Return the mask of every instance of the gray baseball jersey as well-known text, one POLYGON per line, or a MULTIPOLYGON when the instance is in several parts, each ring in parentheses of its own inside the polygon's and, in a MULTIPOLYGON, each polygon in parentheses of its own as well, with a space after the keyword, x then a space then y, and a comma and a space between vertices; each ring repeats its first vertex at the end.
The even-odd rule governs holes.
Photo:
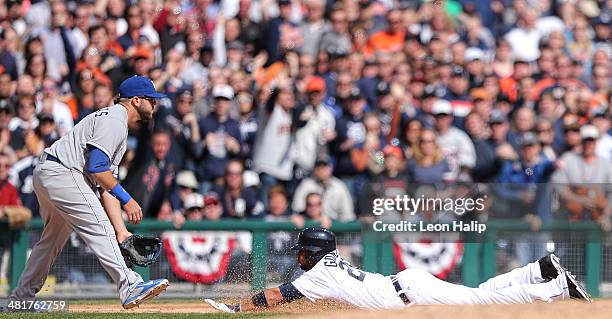
POLYGON ((87 116, 82 120, 68 133, 50 147, 44 150, 45 152, 52 155, 60 160, 63 165, 70 169, 74 169, 87 175, 87 146, 90 145, 100 149, 109 157, 111 170, 117 175, 119 165, 127 147, 127 137, 128 133, 127 120, 127 110, 119 104, 101 109, 87 116))
POLYGON ((97 147, 109 156, 112 171, 116 171, 127 147, 127 110, 122 105, 116 105, 100 110, 87 116, 68 133, 44 151, 59 159, 60 163, 43 158, 33 173, 33 187, 40 205, 40 213, 45 225, 40 241, 34 246, 18 284, 11 297, 16 299, 31 298, 42 288, 49 271, 72 231, 77 232, 87 245, 98 257, 101 264, 118 286, 120 299, 125 302, 137 284, 143 281, 140 275, 127 267, 119 249, 114 229, 94 187, 95 183, 93 177, 87 173, 87 149, 88 145, 97 147))

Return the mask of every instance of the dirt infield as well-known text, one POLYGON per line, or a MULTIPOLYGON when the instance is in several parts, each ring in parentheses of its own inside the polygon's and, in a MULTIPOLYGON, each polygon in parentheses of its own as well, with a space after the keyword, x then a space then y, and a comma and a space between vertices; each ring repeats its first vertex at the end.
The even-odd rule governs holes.
MULTIPOLYGON (((206 303, 198 301, 186 301, 182 300, 178 301, 174 301, 155 300, 154 302, 142 304, 141 306, 130 310, 124 310, 119 303, 94 303, 90 304, 86 303, 70 305, 69 312, 76 313, 213 313, 217 311, 206 303)), ((322 301, 313 303, 304 300, 289 304, 280 306, 263 313, 268 312, 272 314, 287 314, 294 315, 309 313, 324 314, 328 312, 347 311, 355 311, 354 307, 335 302, 322 301)), ((239 302, 237 300, 224 300, 224 302, 231 303, 239 302)))
MULTIPOLYGON (((591 318, 611 318, 612 310, 612 300, 598 300, 591 304, 587 304, 575 301, 558 302, 549 304, 542 303, 527 305, 497 305, 475 306, 416 306, 401 310, 389 311, 362 311, 341 304, 328 302, 319 302, 315 304, 308 302, 299 302, 277 308, 270 312, 270 315, 276 318, 295 318, 314 319, 335 318, 342 319, 363 318, 367 319, 394 318, 401 317, 413 319, 440 319, 444 318, 463 319, 485 318, 508 319, 524 319, 591 318)), ((133 310, 123 310, 119 304, 84 304, 71 306, 70 312, 85 313, 99 313, 103 312, 124 313, 212 313, 216 311, 202 302, 180 302, 166 303, 160 302, 156 303, 145 304, 133 310)))

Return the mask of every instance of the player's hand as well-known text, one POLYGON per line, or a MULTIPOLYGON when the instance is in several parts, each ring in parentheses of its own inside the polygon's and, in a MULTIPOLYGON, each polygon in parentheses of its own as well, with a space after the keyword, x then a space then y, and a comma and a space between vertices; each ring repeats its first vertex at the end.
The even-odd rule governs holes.
POLYGON ((209 299, 205 299, 203 300, 214 308, 220 311, 222 311, 228 313, 235 313, 240 311, 240 304, 233 305, 229 305, 224 303, 217 302, 213 300, 209 299))
POLYGON ((141 221, 143 217, 142 210, 138 203, 133 199, 130 200, 130 201, 123 206, 123 208, 126 213, 128 217, 128 221, 133 224, 137 224, 141 221))

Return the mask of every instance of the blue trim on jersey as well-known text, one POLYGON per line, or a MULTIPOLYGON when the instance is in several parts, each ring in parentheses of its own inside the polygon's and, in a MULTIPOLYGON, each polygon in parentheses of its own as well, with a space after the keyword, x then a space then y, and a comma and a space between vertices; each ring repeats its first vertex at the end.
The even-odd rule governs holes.
POLYGON ((291 283, 285 283, 280 286, 279 287, 281 295, 282 295, 285 302, 291 302, 295 300, 303 298, 305 296, 291 283))
POLYGON ((124 205, 128 203, 132 198, 128 192, 118 183, 117 183, 115 187, 108 192, 115 197, 120 201, 121 205, 124 205))
POLYGON ((110 160, 108 156, 103 151, 96 147, 90 145, 88 154, 89 158, 88 165, 87 169, 89 173, 99 173, 103 172, 110 171, 110 160))

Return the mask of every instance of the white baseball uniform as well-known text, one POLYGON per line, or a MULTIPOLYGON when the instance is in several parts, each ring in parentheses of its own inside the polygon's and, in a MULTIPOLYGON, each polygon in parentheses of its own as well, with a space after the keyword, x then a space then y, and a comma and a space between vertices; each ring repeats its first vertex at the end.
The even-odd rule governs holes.
POLYGON ((45 225, 39 242, 34 246, 18 284, 10 297, 15 299, 32 298, 40 290, 56 258, 63 248, 72 231, 76 232, 97 256, 101 264, 118 286, 119 294, 122 301, 126 300, 132 287, 143 280, 138 274, 127 267, 118 246, 114 229, 102 205, 94 178, 87 171, 87 147, 93 146, 103 151, 110 159, 110 169, 115 173, 127 147, 127 109, 118 104, 100 110, 87 116, 81 121, 67 134, 44 151, 40 164, 35 169, 33 179, 34 189, 40 204, 40 213, 45 225), (52 160, 50 156, 56 158, 59 162, 52 160))
POLYGON ((399 296, 400 293, 405 293, 410 305, 455 304, 498 304, 531 303, 537 300, 548 302, 559 299, 568 299, 569 295, 565 276, 561 275, 552 281, 546 282, 542 278, 538 261, 493 278, 482 284, 477 288, 471 288, 446 282, 438 279, 424 270, 414 269, 407 269, 393 276, 384 276, 380 274, 366 272, 353 267, 335 251, 328 254, 311 269, 291 283, 304 296, 312 301, 319 299, 333 299, 345 302, 361 308, 372 309, 393 309, 407 306, 399 296), (399 292, 394 285, 395 280, 400 286, 399 292))

